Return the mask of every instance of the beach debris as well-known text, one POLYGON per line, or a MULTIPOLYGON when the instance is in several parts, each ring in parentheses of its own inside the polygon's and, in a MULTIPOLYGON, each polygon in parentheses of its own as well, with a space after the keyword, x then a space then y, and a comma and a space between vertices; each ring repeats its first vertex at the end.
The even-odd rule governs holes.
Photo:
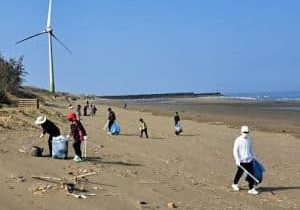
POLYGON ((163 181, 154 181, 140 180, 142 181, 138 181, 137 184, 157 184, 166 183, 163 181))
POLYGON ((16 180, 18 183, 22 183, 26 181, 25 177, 20 175, 16 176, 17 175, 10 175, 9 179, 12 180, 16 180))
POLYGON ((96 196, 96 194, 92 193, 82 193, 78 194, 74 193, 67 193, 67 195, 70 195, 78 199, 82 199, 80 198, 87 199, 88 197, 89 196, 96 196))
POLYGON ((140 209, 143 209, 148 207, 148 203, 147 202, 143 200, 139 200, 138 202, 137 200, 137 204, 140 209))
POLYGON ((26 179, 22 176, 17 176, 16 178, 17 182, 21 183, 26 181, 26 179))
POLYGON ((27 153, 28 150, 24 147, 20 148, 18 151, 21 153, 27 153))
POLYGON ((52 189, 54 186, 55 185, 46 184, 48 185, 41 185, 41 184, 37 186, 32 189, 31 190, 34 196, 35 195, 44 196, 47 191, 52 189))
POLYGON ((96 187, 91 188, 94 190, 106 190, 104 188, 95 186, 96 187))
POLYGON ((75 184, 73 183, 65 183, 64 185, 64 189, 65 189, 67 193, 72 193, 75 189, 75 184))
MULTIPOLYGON (((31 178, 36 179, 48 182, 55 183, 55 186, 60 186, 60 189, 64 189, 67 195, 70 195, 79 199, 80 198, 86 199, 89 196, 94 196, 97 194, 89 193, 78 193, 80 194, 75 193, 76 191, 85 192, 86 192, 82 184, 83 180, 81 179, 84 179, 84 181, 89 180, 85 177, 95 175, 98 173, 96 172, 90 172, 78 175, 75 176, 74 173, 70 174, 70 172, 67 173, 74 176, 70 178, 64 178, 45 176, 40 176, 32 175, 31 178)), ((35 187, 32 191, 34 195, 44 195, 44 193, 48 190, 52 189, 53 185, 43 185, 41 186, 35 187)), ((84 170, 82 171, 86 171, 88 170, 84 170)))
POLYGON ((177 208, 177 205, 175 203, 171 202, 170 201, 167 205, 168 208, 177 208))

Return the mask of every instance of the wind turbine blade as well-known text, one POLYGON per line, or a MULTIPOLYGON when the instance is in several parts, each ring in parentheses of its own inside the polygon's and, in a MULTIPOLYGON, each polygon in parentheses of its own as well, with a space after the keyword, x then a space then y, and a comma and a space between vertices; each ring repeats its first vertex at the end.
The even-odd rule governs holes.
POLYGON ((42 34, 47 33, 48 32, 43 31, 43 32, 38 33, 34 35, 28 37, 24 39, 17 42, 15 43, 18 44, 27 40, 33 38, 42 34))
POLYGON ((71 55, 72 53, 65 44, 61 41, 52 33, 52 36, 65 48, 71 55))
POLYGON ((51 20, 52 6, 52 0, 49 0, 48 16, 47 21, 47 28, 51 27, 51 20))

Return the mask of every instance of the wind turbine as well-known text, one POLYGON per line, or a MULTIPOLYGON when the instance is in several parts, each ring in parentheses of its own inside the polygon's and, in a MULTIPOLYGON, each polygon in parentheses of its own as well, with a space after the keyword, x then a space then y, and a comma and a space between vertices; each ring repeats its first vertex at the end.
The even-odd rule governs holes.
POLYGON ((49 0, 49 2, 48 15, 46 28, 39 33, 33 35, 21 40, 15 43, 17 44, 38 36, 44 34, 48 34, 48 38, 49 56, 49 91, 54 94, 55 94, 55 89, 54 72, 53 57, 52 42, 52 38, 53 38, 59 42, 71 55, 71 52, 66 45, 55 36, 53 32, 53 28, 51 26, 51 22, 52 4, 52 0, 49 0))

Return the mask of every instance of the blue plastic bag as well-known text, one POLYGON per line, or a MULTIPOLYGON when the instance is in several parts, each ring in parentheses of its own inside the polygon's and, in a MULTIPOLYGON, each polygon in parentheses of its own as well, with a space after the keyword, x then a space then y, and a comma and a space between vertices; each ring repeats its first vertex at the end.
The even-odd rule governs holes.
POLYGON ((175 132, 178 132, 179 133, 183 131, 182 126, 180 122, 178 122, 175 126, 175 132))
POLYGON ((264 167, 258 160, 254 159, 253 162, 253 169, 255 178, 257 178, 259 182, 260 183, 261 183, 263 179, 263 175, 265 171, 265 168, 264 167))
MULTIPOLYGON (((255 183, 257 184, 261 183, 263 179, 263 175, 265 171, 265 169, 263 165, 258 160, 254 159, 252 163, 253 163, 253 173, 255 174, 253 174, 255 178, 259 181, 259 183, 255 183)), ((247 175, 246 180, 249 181, 249 179, 253 179, 249 176, 248 177, 247 175)))
POLYGON ((59 136, 57 137, 53 137, 52 142, 52 158, 65 159, 67 159, 68 155, 68 140, 63 136, 59 136))
POLYGON ((119 124, 116 122, 114 122, 111 127, 110 132, 112 135, 119 135, 119 134, 121 130, 119 124))

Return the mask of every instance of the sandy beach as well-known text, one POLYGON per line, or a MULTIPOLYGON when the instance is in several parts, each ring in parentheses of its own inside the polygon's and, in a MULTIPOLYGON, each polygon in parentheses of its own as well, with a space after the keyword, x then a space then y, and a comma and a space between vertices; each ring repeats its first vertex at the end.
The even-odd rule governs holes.
MULTIPOLYGON (((204 113, 198 113, 202 120, 197 120, 189 117, 191 112, 184 108, 181 113, 184 132, 179 136, 174 135, 173 121, 172 116, 173 108, 167 110, 161 109, 153 114, 149 111, 156 107, 151 104, 151 109, 145 105, 142 109, 140 104, 128 104, 130 109, 123 109, 116 106, 112 107, 117 115, 117 120, 121 126, 121 136, 108 136, 102 128, 106 120, 107 104, 119 105, 114 102, 104 101, 98 103, 98 111, 96 117, 83 117, 82 122, 88 133, 88 159, 80 164, 70 160, 54 160, 48 157, 34 158, 29 153, 32 145, 44 146, 46 155, 48 150, 46 137, 39 140, 40 129, 33 124, 34 115, 16 113, 15 125, 10 129, 0 128, 0 210, 29 210, 86 209, 90 210, 143 209, 169 209, 166 204, 173 202, 179 209, 190 210, 223 209, 270 209, 274 210, 285 209, 300 209, 300 148, 299 139, 288 132, 269 132, 250 124, 251 134, 257 158, 261 160, 267 169, 263 182, 259 188, 260 195, 254 196, 247 194, 247 184, 244 180, 240 183, 243 189, 239 192, 233 192, 230 186, 236 170, 232 154, 232 148, 234 140, 239 134, 239 124, 242 118, 235 121, 234 116, 242 116, 244 108, 232 110, 222 113, 215 112, 211 104, 201 106, 204 113), (85 199, 78 199, 67 194, 58 183, 34 179, 32 176, 54 177, 58 178, 71 179, 75 176, 93 172, 97 174, 81 179, 80 191, 96 194, 85 199), (142 117, 148 125, 149 139, 139 138, 138 121, 142 117), (17 123, 20 118, 28 122, 23 124, 17 123), (232 118, 225 117, 219 121, 219 116, 233 116, 232 118), (146 205, 140 205, 138 201, 145 201, 146 205)), ((60 117, 53 119, 60 127, 63 134, 68 134, 69 127, 68 122, 63 120, 63 116, 68 112, 67 103, 61 103, 46 107, 56 114, 62 113, 60 117)), ((274 117, 270 119, 262 114, 250 119, 262 119, 261 123, 268 122, 277 126, 278 119, 284 126, 283 118, 288 121, 285 117, 279 118, 274 117)), ((70 141, 69 148, 69 156, 73 158, 73 149, 70 141)), ((289 126, 298 126, 298 121, 291 120, 289 126)), ((0 116, 4 119, 7 115, 2 111, 0 116)), ((293 120, 297 115, 291 115, 293 120)), ((248 115, 252 116, 249 110, 248 115)))

